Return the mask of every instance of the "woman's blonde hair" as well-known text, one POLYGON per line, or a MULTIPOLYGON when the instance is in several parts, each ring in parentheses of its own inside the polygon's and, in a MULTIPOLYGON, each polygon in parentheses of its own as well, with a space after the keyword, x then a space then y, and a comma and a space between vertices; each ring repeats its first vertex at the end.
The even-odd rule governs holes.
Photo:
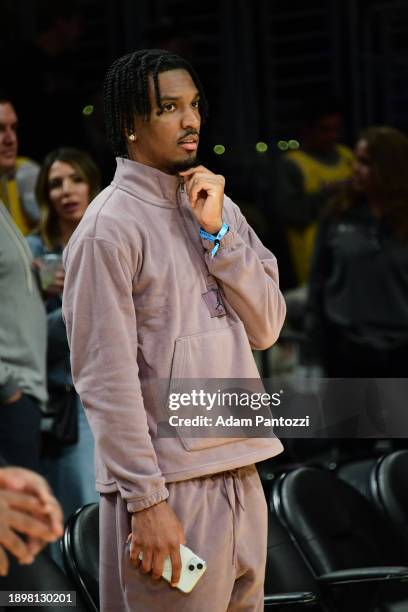
POLYGON ((54 249, 60 246, 60 242, 59 226, 56 213, 49 199, 49 172, 51 167, 54 162, 59 161, 69 164, 73 167, 89 186, 89 195, 90 201, 97 195, 100 190, 101 182, 101 176, 98 168, 92 159, 86 152, 73 148, 60 148, 51 152, 46 156, 37 179, 36 188, 36 195, 37 201, 40 207, 41 217, 38 230, 45 245, 50 249, 54 249))

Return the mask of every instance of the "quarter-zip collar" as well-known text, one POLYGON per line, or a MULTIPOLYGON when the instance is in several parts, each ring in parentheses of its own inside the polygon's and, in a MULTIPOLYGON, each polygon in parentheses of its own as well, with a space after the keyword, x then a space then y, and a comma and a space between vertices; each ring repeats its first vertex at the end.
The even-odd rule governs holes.
POLYGON ((117 168, 112 182, 120 188, 133 194, 147 203, 168 208, 177 208, 177 191, 182 182, 181 177, 174 175, 170 175, 157 169, 125 158, 117 157, 117 168))

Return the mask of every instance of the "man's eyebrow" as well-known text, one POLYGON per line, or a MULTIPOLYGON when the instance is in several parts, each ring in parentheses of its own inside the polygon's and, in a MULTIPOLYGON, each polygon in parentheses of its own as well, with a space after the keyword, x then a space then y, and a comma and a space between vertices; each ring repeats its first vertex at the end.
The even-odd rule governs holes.
MULTIPOLYGON (((161 95, 161 101, 165 100, 168 101, 177 101, 183 98, 183 96, 176 96, 170 95, 164 94, 166 95, 161 95)), ((193 97, 193 99, 194 99, 200 96, 199 92, 196 92, 193 97)))

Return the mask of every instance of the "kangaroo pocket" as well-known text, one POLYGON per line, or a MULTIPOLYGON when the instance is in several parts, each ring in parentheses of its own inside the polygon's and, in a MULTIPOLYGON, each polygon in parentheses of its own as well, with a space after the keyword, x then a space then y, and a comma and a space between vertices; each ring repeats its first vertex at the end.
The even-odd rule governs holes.
MULTIPOLYGON (((233 395, 244 389, 259 390, 261 382, 243 324, 239 321, 227 327, 176 339, 171 372, 170 391, 169 415, 172 419, 172 424, 185 449, 189 451, 198 451, 236 442, 246 438, 245 430, 237 424, 229 426, 226 417, 237 418, 233 395), (224 419, 219 422, 220 415, 224 419)), ((253 412, 248 407, 247 412, 253 412)))

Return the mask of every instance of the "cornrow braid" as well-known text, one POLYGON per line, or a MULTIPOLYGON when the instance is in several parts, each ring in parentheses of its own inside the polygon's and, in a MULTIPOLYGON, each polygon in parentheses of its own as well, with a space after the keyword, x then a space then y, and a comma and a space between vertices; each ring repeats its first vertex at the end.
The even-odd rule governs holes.
POLYGON ((143 95, 143 91, 148 91, 148 79, 146 65, 146 59, 144 56, 141 61, 141 73, 142 77, 138 84, 138 94, 142 103, 143 107, 143 116, 147 116, 149 112, 149 106, 147 97, 143 95))
POLYGON ((107 133, 115 154, 127 158, 127 143, 126 135, 134 131, 135 114, 147 120, 151 111, 148 86, 148 76, 152 75, 156 102, 161 112, 163 112, 158 76, 160 73, 176 69, 184 69, 189 73, 200 95, 200 111, 203 122, 208 116, 208 105, 202 85, 196 71, 186 60, 175 54, 161 49, 149 49, 136 51, 123 56, 114 61, 107 71, 104 83, 104 104, 107 133))
POLYGON ((161 102, 161 98, 159 89, 158 76, 160 68, 160 66, 162 63, 162 58, 159 58, 153 71, 153 78, 155 90, 156 101, 157 105, 159 108, 161 113, 163 112, 161 102))
MULTIPOLYGON (((111 101, 111 109, 110 111, 113 117, 117 117, 120 123, 119 129, 122 130, 122 116, 119 110, 119 96, 114 94, 118 89, 116 82, 117 77, 120 72, 120 67, 126 63, 127 59, 125 56, 115 61, 110 67, 105 78, 104 89, 104 99, 109 98, 111 101)), ((113 124, 107 123, 108 137, 112 143, 115 137, 115 133, 113 130, 113 124)))

